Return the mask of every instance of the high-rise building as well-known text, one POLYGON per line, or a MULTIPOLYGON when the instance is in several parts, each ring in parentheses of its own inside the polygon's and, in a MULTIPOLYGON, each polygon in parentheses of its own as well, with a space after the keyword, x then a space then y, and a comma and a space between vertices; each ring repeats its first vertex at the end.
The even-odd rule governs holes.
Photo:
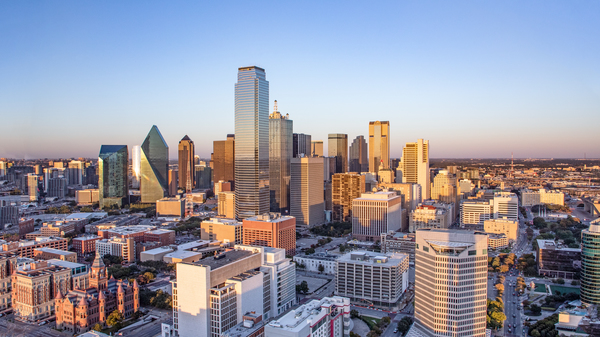
POLYGON ((60 176, 56 178, 50 178, 48 182, 48 187, 47 196, 50 197, 64 198, 67 194, 67 179, 62 176, 60 176))
POLYGON ((179 171, 176 169, 169 169, 168 172, 168 195, 170 196, 174 196, 177 194, 178 190, 179 171))
POLYGON ((212 179, 214 182, 223 181, 232 183, 232 191, 234 188, 235 170, 235 135, 229 133, 226 140, 222 141, 214 141, 213 146, 212 163, 213 175, 212 179))
POLYGON ((312 143, 311 139, 312 139, 311 135, 300 133, 293 133, 292 139, 292 152, 293 158, 296 158, 303 154, 305 156, 311 156, 312 148, 312 143))
POLYGON ((311 156, 316 157, 322 157, 324 156, 323 147, 323 141, 321 140, 317 140, 315 141, 311 141, 312 150, 311 152, 311 156))
POLYGON ((291 159, 290 208, 290 215, 296 218, 296 225, 311 226, 322 224, 324 220, 323 163, 323 158, 319 157, 302 157, 291 159))
POLYGON ((161 134, 156 125, 153 125, 141 147, 141 180, 140 191, 142 203, 154 203, 158 200, 166 196, 168 192, 168 160, 169 156, 168 146, 161 134))
POLYGON ((268 111, 269 97, 269 83, 266 78, 264 69, 254 66, 238 68, 238 81, 235 85, 235 174, 236 216, 239 220, 268 212, 270 207, 269 174, 269 115, 268 111))
POLYGON ((378 241, 383 233, 394 232, 399 231, 402 227, 402 220, 401 197, 394 192, 386 191, 381 192, 363 193, 360 198, 357 198, 352 201, 352 237, 360 240, 369 241, 378 241))
POLYGON ((243 244, 247 245, 280 248, 285 249, 287 256, 294 256, 296 253, 296 218, 289 216, 283 216, 278 213, 268 213, 254 217, 243 219, 243 244))
POLYGON ((195 167, 194 158, 195 150, 193 141, 186 135, 180 140, 178 150, 179 151, 178 156, 179 183, 178 187, 187 193, 190 193, 195 186, 195 167))
POLYGON ((196 186, 197 188, 202 189, 211 189, 212 187, 212 181, 213 171, 210 167, 203 164, 200 164, 195 166, 196 178, 195 177, 196 186))
POLYGON ((514 193, 506 192, 498 192, 494 194, 493 204, 494 219, 506 219, 514 221, 519 221, 518 197, 514 193))
POLYGON ((132 147, 132 179, 133 177, 132 186, 134 188, 140 188, 141 170, 141 146, 137 145, 132 147))
POLYGON ((283 115, 277 110, 277 101, 275 101, 275 105, 273 113, 269 117, 269 164, 270 210, 273 212, 280 212, 286 214, 289 210, 290 180, 290 164, 292 156, 292 147, 293 121, 289 119, 289 114, 283 115))
POLYGON ((600 304, 600 220, 596 219, 590 223, 590 225, 588 229, 582 231, 581 236, 582 240, 581 259, 581 301, 586 304, 592 305, 596 305, 600 304))
POLYGON ((580 271, 580 262, 582 262, 582 249, 578 247, 576 248, 569 248, 565 245, 560 244, 552 240, 548 240, 536 239, 538 248, 536 254, 537 265, 538 273, 542 276, 553 278, 573 279, 576 273, 580 271))
POLYGON ((421 185, 421 193, 422 199, 429 199, 431 195, 430 190, 429 155, 429 141, 420 139, 416 142, 412 143, 407 143, 403 150, 403 155, 399 167, 402 173, 402 182, 407 183, 415 183, 421 185))
POLYGON ((373 173, 377 175, 380 169, 390 169, 390 125, 389 121, 373 121, 369 123, 369 172, 373 173))
POLYGON ((334 173, 344 173, 348 172, 348 134, 328 134, 328 157, 335 157, 335 169, 334 173))
POLYGON ((456 203, 457 199, 457 184, 456 177, 452 175, 446 170, 440 170, 438 174, 434 178, 433 182, 431 185, 431 199, 438 200, 447 203, 456 203))
POLYGON ((217 197, 218 199, 218 216, 230 219, 235 219, 235 193, 231 191, 223 191, 218 193, 217 197))
POLYGON ((336 295, 347 297, 353 302, 387 308, 396 307, 409 283, 409 255, 401 253, 378 253, 363 251, 354 251, 339 257, 336 261, 336 295))
POLYGON ((2 161, 0 161, 0 177, 2 177, 6 175, 6 162, 2 161))
POLYGON ((37 175, 31 173, 26 175, 27 179, 27 189, 30 201, 36 201, 38 200, 39 192, 38 186, 39 178, 37 175))
POLYGON ((413 328, 420 332, 425 336, 441 337, 446 336, 465 336, 486 337, 487 291, 487 261, 488 237, 486 233, 460 230, 426 229, 416 230, 415 259, 415 322, 413 328))
POLYGON ((68 163, 67 176, 67 181, 68 185, 81 185, 83 184, 83 180, 84 164, 82 161, 78 161, 72 160, 72 161, 68 163))
POLYGON ((290 259, 285 258, 285 250, 276 248, 253 246, 236 245, 234 250, 225 252, 213 257, 208 257, 196 263, 183 262, 178 264, 177 273, 177 282, 173 282, 173 328, 180 337, 204 336, 211 337, 219 337, 224 332, 241 322, 245 313, 252 311, 268 319, 278 316, 291 308, 295 303, 295 266, 290 259))
POLYGON ((433 205, 425 205, 421 204, 409 214, 409 232, 412 233, 419 229, 428 228, 438 228, 444 229, 449 227, 452 223, 453 218, 452 213, 452 207, 448 208, 441 206, 437 207, 433 205))
POLYGON ((127 203, 129 191, 127 177, 128 179, 128 150, 126 145, 102 145, 100 150, 98 163, 99 173, 99 202, 100 208, 109 207, 116 204, 120 207, 127 203))
POLYGON ((494 209, 493 200, 463 200, 461 203, 460 220, 461 226, 468 225, 478 225, 483 226, 485 221, 489 220, 494 218, 494 209))
POLYGON ((337 173, 333 175, 331 192, 332 194, 332 220, 336 222, 348 222, 352 221, 352 204, 353 200, 360 197, 365 191, 365 176, 352 172, 348 173, 337 173))
POLYGON ((369 172, 369 165, 368 148, 364 136, 360 135, 355 138, 349 148, 349 172, 356 172, 358 173, 369 172))

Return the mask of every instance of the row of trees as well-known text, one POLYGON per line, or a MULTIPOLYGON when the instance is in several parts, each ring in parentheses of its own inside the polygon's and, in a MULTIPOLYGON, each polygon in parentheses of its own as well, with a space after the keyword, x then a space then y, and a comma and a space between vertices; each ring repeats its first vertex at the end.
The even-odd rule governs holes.
POLYGON ((492 272, 496 272, 505 273, 509 271, 510 267, 515 264, 516 255, 513 253, 508 254, 501 254, 498 256, 493 258, 488 256, 488 271, 492 272))
POLYGON ((525 276, 531 277, 536 276, 538 276, 537 269, 537 265, 535 260, 535 256, 532 254, 524 254, 518 259, 518 263, 516 266, 516 268, 523 272, 525 276))
POLYGON ((528 331, 528 335, 535 337, 555 337, 559 336, 559 332, 555 330, 555 324, 558 323, 558 314, 554 314, 546 318, 537 322, 529 327, 528 331))
POLYGON ((161 290, 153 291, 146 289, 141 289, 140 294, 140 305, 145 306, 152 306, 161 309, 172 309, 172 297, 167 293, 161 290))
POLYGON ((506 315, 504 313, 504 304, 502 298, 504 290, 504 285, 505 277, 502 275, 500 275, 497 280, 495 287, 498 293, 495 300, 487 299, 487 314, 486 319, 487 327, 494 330, 498 329, 502 327, 506 319, 506 315))
POLYGON ((352 231, 352 222, 335 222, 330 224, 325 224, 321 226, 318 226, 311 228, 311 233, 322 236, 341 237, 350 234, 352 231))

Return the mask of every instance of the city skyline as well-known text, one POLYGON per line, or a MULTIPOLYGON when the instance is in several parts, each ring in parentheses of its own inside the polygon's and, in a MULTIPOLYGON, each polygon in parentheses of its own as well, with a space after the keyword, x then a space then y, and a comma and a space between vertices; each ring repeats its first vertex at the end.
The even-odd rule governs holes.
POLYGON ((45 6, 17 3, 0 3, 2 23, 0 31, 7 39, 3 52, 0 110, 9 129, 0 134, 0 158, 93 158, 102 144, 126 144, 131 149, 153 124, 159 126, 171 148, 187 133, 194 140, 200 157, 209 158, 213 142, 234 131, 234 88, 236 69, 253 64, 268 70, 271 84, 270 107, 276 98, 282 111, 294 116, 294 132, 310 134, 313 140, 326 140, 329 133, 345 133, 350 140, 361 134, 367 138, 369 120, 389 120, 393 126, 390 144, 390 157, 399 158, 403 144, 421 138, 432 141, 431 158, 507 158, 513 151, 515 158, 584 158, 600 158, 597 134, 593 128, 600 120, 600 66, 597 61, 600 51, 597 14, 600 4, 546 3, 385 3, 378 7, 357 2, 340 8, 335 4, 257 4, 265 20, 255 20, 229 9, 237 4, 181 4, 177 7, 157 4, 142 6, 116 3, 96 4, 68 2, 45 6), (576 145, 571 133, 561 129, 567 124, 577 129, 576 145), (190 122, 184 128, 174 121, 182 119, 190 122), (264 43, 251 43, 258 34, 264 43))

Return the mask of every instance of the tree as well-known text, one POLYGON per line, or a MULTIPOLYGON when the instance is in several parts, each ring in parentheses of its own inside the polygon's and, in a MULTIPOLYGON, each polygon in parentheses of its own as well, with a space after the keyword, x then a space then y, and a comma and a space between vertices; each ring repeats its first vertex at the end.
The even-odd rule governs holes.
POLYGON ((100 332, 102 331, 102 327, 101 324, 98 323, 96 324, 92 327, 92 331, 93 330, 100 332))
POLYGON ((345 252, 346 248, 345 245, 340 245, 339 248, 340 253, 341 253, 345 252))
POLYGON ((111 326, 115 326, 123 321, 124 317, 122 313, 120 311, 116 310, 114 310, 108 317, 106 323, 111 326))
POLYGON ((501 265, 499 270, 500 270, 501 273, 505 273, 509 271, 509 266, 505 264, 504 264, 502 265, 501 265))
POLYGON ((500 259, 499 257, 495 257, 492 262, 492 267, 497 268, 500 266, 500 259))
POLYGON ((536 329, 533 329, 530 333, 531 336, 534 337, 541 337, 541 336, 540 332, 536 329))
POLYGON ((381 322, 384 322, 382 323, 386 325, 390 324, 391 320, 389 316, 386 316, 382 318, 381 322))
POLYGON ((306 281, 302 281, 301 284, 297 285, 296 284, 296 289, 297 293, 300 293, 307 294, 309 290, 308 285, 306 281))
POLYGON ((359 318, 360 316, 358 311, 354 309, 353 308, 350 312, 351 318, 359 318))
POLYGON ((530 310, 534 315, 538 315, 541 314, 541 307, 535 304, 531 304, 530 306, 530 310))
POLYGON ((495 288, 499 291, 497 292, 503 293, 504 291, 504 285, 500 283, 499 283, 495 285, 495 288))
POLYGON ((313 254, 315 253, 315 249, 312 247, 308 249, 307 249, 305 253, 307 255, 313 254))
POLYGON ((561 278, 559 278, 555 281, 557 282, 555 283, 562 284, 560 285, 565 284, 565 280, 561 278))
POLYGON ((155 279, 155 275, 153 273, 149 272, 145 272, 143 275, 146 280, 149 281, 153 280, 155 279))
MULTIPOLYGON (((318 269, 318 270, 320 273, 324 272, 325 269, 323 265, 321 264, 319 264, 318 269)), ((563 282, 564 284, 564 281, 563 282)))

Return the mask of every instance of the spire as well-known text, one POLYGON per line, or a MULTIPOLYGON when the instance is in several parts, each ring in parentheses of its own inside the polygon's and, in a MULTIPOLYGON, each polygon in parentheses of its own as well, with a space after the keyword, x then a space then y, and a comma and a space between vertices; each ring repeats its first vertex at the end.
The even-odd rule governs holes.
POLYGON ((182 141, 187 141, 192 140, 187 136, 189 135, 185 135, 181 140, 182 141))
POLYGON ((122 286, 122 282, 121 284, 120 282, 117 290, 117 293, 124 293, 124 290, 122 286))
POLYGON ((99 300, 104 300, 105 298, 104 292, 101 290, 100 292, 99 290, 98 299, 99 300))
POLYGON ((92 265, 92 268, 104 268, 105 266, 105 265, 102 259, 99 254, 96 254, 94 261, 92 265))
POLYGON ((62 299, 64 298, 61 291, 59 289, 55 297, 55 299, 62 299))
POLYGON ((78 306, 83 307, 88 305, 86 299, 85 301, 85 296, 82 296, 78 304, 78 306))
POLYGON ((135 289, 139 289, 139 287, 138 283, 136 279, 134 279, 133 284, 133 288, 135 289))
POLYGON ((278 108, 277 101, 276 99, 274 102, 274 112, 278 112, 278 108))

